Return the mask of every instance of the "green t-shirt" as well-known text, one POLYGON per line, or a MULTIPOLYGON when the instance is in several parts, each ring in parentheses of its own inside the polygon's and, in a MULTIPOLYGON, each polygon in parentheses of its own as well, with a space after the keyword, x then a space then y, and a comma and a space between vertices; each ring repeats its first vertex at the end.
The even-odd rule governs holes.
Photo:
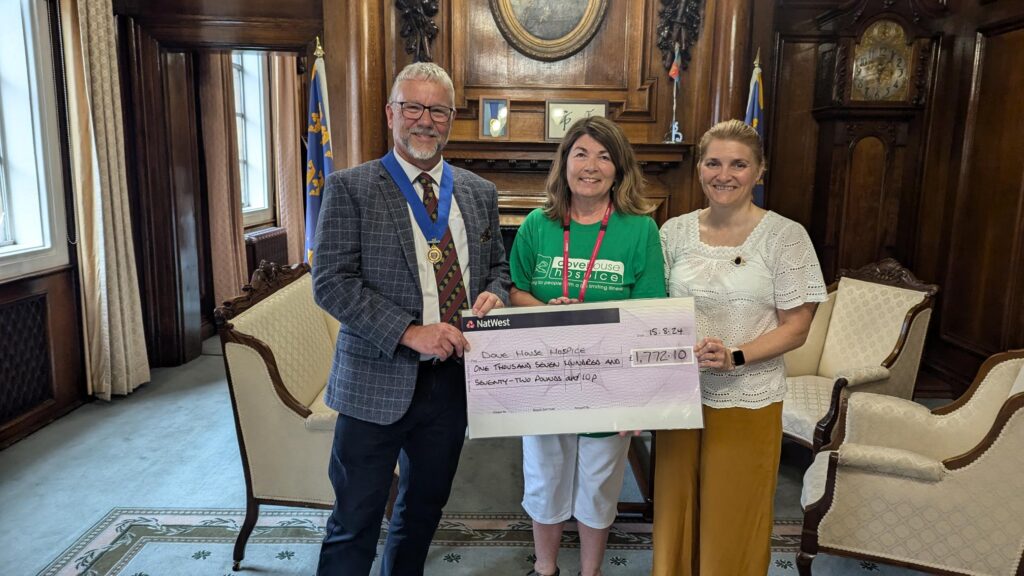
MULTIPOLYGON (((588 284, 585 300, 589 302, 643 298, 658 298, 666 296, 663 256, 657 227, 653 219, 648 216, 621 214, 613 211, 588 284)), ((517 288, 530 293, 543 303, 562 296, 563 248, 563 231, 561 223, 547 218, 541 209, 536 209, 527 216, 518 230, 510 255, 511 278, 517 288)), ((576 298, 600 228, 600 222, 587 225, 570 222, 569 297, 576 298)))
MULTIPOLYGON (((585 297, 587 302, 666 297, 663 255, 656 223, 648 216, 621 214, 613 211, 591 273, 585 297)), ((563 229, 561 223, 547 218, 541 209, 536 209, 527 216, 517 232, 509 260, 513 284, 519 289, 528 292, 543 303, 562 296, 563 254, 563 229)), ((600 222, 587 225, 570 222, 570 232, 568 296, 576 299, 600 229, 600 222)), ((615 433, 584 434, 593 437, 608 437, 615 433)))

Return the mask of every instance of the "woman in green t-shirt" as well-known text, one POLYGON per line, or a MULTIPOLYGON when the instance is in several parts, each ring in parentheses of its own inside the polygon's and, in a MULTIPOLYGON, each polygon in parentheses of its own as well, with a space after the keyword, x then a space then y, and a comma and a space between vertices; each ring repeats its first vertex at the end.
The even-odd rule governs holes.
MULTIPOLYGON (((628 140, 616 124, 600 116, 575 121, 561 142, 547 180, 545 206, 530 213, 519 229, 509 258, 513 283, 510 299, 514 306, 553 305, 579 302, 661 297, 666 295, 663 258, 657 226, 648 214, 653 208, 640 194, 644 181, 628 140)), ((536 560, 531 575, 558 575, 557 558, 564 522, 575 515, 581 537, 581 576, 599 576, 610 525, 614 522, 626 464, 629 439, 615 434, 576 435, 566 434, 523 437, 525 487, 523 506, 533 520, 536 560)))

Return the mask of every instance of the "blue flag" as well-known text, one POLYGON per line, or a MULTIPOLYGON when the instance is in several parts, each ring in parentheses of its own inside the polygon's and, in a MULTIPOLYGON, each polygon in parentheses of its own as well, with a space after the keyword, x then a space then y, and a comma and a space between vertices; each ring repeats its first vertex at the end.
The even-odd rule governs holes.
POLYGON ((313 261, 313 246, 326 176, 333 172, 333 160, 330 130, 324 63, 323 58, 317 58, 313 67, 310 85, 310 97, 307 118, 307 160, 305 197, 306 203, 305 234, 305 246, 306 260, 311 266, 313 261))
MULTIPOLYGON (((764 140, 763 109, 763 92, 761 70, 758 57, 755 61, 750 83, 745 122, 756 130, 761 138, 763 146, 764 140)), ((760 207, 765 207, 764 185, 762 177, 756 184, 753 191, 753 202, 760 207)))

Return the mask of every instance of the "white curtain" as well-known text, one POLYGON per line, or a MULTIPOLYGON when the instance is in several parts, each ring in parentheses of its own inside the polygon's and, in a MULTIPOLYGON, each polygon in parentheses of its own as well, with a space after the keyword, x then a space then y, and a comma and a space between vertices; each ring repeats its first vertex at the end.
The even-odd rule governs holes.
POLYGON ((114 14, 109 0, 60 0, 68 99, 70 138, 75 200, 87 378, 89 393, 108 401, 112 394, 125 395, 150 379, 142 317, 128 198, 114 14))

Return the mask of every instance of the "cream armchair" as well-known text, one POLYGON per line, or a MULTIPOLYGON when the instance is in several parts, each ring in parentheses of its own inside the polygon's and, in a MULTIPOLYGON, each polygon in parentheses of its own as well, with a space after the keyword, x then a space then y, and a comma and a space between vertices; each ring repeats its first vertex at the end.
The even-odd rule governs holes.
POLYGON ((836 424, 841 404, 852 391, 872 392, 906 398, 912 398, 934 295, 938 292, 938 286, 922 283, 892 258, 852 271, 843 270, 837 283, 829 287, 829 299, 818 306, 805 345, 785 355, 787 390, 783 405, 783 434, 816 452, 829 441, 829 435, 836 424))
MULTIPOLYGON (((243 288, 244 295, 226 303, 215 311, 215 319, 219 328, 247 491, 246 515, 234 548, 234 570, 239 570, 247 541, 256 523, 261 504, 327 508, 333 508, 334 491, 327 475, 337 413, 324 404, 325 390, 340 325, 314 303, 309 265, 303 264, 285 267, 263 262, 254 273, 251 283, 243 288)), ((388 517, 396 494, 397 482, 393 482, 388 517)))
POLYGON ((867 393, 852 393, 845 409, 845 427, 828 449, 818 453, 805 475, 801 501, 806 514, 797 566, 802 576, 810 576, 814 556, 821 552, 911 566, 931 573, 1020 576, 1024 570, 1024 349, 994 355, 983 364, 971 388, 954 404, 931 411, 909 400, 867 393))

